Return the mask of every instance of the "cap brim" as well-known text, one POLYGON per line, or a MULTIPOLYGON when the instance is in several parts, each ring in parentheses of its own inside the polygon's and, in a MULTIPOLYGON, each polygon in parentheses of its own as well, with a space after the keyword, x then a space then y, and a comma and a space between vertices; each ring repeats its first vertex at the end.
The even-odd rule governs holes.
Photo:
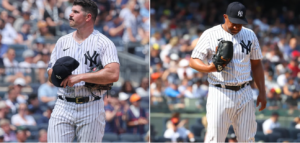
POLYGON ((54 86, 58 87, 62 87, 64 86, 60 86, 60 85, 63 80, 64 79, 60 79, 62 80, 55 78, 55 74, 54 71, 52 71, 51 78, 51 80, 54 86))
POLYGON ((245 19, 247 18, 242 19, 230 17, 228 16, 229 19, 231 23, 238 24, 248 24, 247 20, 245 19))

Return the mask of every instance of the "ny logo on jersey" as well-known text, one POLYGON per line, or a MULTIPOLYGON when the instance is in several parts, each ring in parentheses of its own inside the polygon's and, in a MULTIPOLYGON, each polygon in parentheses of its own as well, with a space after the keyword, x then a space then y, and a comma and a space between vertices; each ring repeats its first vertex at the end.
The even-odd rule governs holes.
POLYGON ((92 58, 90 55, 88 50, 84 55, 85 57, 85 63, 87 66, 87 61, 88 59, 90 61, 90 65, 88 66, 92 67, 93 64, 96 64, 96 59, 99 54, 98 53, 97 54, 95 50, 92 56, 92 58))
POLYGON ((243 16, 243 11, 238 11, 238 16, 241 17, 243 16))
POLYGON ((241 44, 243 54, 245 49, 246 50, 246 54, 247 54, 251 51, 251 47, 252 43, 248 40, 248 44, 246 45, 243 40, 242 40, 240 44, 241 44))

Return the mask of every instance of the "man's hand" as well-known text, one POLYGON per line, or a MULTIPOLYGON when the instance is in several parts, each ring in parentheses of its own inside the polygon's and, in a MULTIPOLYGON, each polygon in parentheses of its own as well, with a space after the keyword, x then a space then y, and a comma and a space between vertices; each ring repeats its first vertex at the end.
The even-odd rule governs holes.
POLYGON ((62 81, 60 85, 64 87, 65 89, 66 86, 73 87, 74 84, 81 82, 81 75, 71 75, 69 76, 62 81))
POLYGON ((260 103, 261 106, 259 110, 260 111, 264 110, 266 107, 267 102, 266 99, 266 93, 259 93, 259 97, 258 95, 257 100, 256 107, 260 106, 259 105, 260 102, 261 104, 260 103))

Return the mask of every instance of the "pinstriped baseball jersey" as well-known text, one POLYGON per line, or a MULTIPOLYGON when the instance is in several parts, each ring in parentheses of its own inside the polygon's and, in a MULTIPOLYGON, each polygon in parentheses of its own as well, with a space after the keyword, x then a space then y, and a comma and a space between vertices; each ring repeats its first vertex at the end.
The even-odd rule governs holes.
POLYGON ((220 72, 213 72, 208 74, 208 82, 211 84, 223 84, 231 86, 239 85, 252 80, 252 78, 250 74, 251 70, 251 66, 250 59, 253 60, 262 59, 262 55, 259 44, 258 40, 254 32, 248 28, 242 27, 241 31, 238 34, 232 35, 224 30, 221 25, 217 25, 203 32, 192 54, 191 58, 198 58, 201 60, 207 60, 209 64, 212 62, 212 57, 216 52, 216 48, 218 45, 219 41, 223 40, 228 41, 232 41, 234 48, 234 54, 232 59, 230 63, 225 67, 224 71, 220 72))
MULTIPOLYGON (((78 142, 101 142, 104 134, 105 122, 105 117, 104 102, 102 99, 93 101, 90 98, 90 102, 79 104, 60 99, 57 100, 49 121, 48 134, 48 142, 72 142, 76 136, 78 142)), ((58 40, 52 53, 48 68, 48 71, 54 65, 57 59, 66 56, 74 57, 80 64, 71 74, 80 74, 89 72, 93 66, 97 65, 101 62, 103 66, 114 62, 119 63, 117 51, 113 43, 106 37, 96 30, 94 30, 81 44, 77 43, 73 37, 74 32, 62 37, 58 40)), ((73 98, 78 97, 92 97, 91 91, 84 86, 85 82, 75 83, 74 87, 59 88, 58 93, 59 96, 73 98)), ((105 93, 105 91, 92 91, 94 95, 99 96, 105 93)))
MULTIPOLYGON (((62 57, 67 56, 72 57, 77 60, 80 64, 77 69, 75 69, 71 74, 79 74, 86 73, 90 71, 92 66, 98 65, 101 59, 103 67, 108 64, 114 62, 119 63, 119 61, 116 48, 112 41, 98 31, 94 30, 91 35, 87 38, 81 43, 76 42, 73 36, 73 32, 60 38, 57 42, 53 51, 52 52, 51 57, 47 71, 54 66, 56 60, 62 57)), ((77 83, 72 87, 58 88, 58 95, 63 95, 67 97, 85 97, 91 95, 91 91, 83 85, 86 83, 82 81, 82 82, 77 83)), ((97 96, 103 95, 107 91, 102 91, 94 90, 93 93, 97 96)))

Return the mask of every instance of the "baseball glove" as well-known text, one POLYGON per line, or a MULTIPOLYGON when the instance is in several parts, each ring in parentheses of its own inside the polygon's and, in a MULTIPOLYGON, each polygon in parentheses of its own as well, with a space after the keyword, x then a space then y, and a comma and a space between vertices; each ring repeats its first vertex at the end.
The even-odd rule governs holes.
POLYGON ((223 40, 219 42, 218 47, 216 50, 216 54, 213 56, 212 60, 218 72, 219 72, 223 71, 226 65, 232 60, 233 54, 233 43, 230 41, 225 41, 223 40))
MULTIPOLYGON (((107 84, 106 85, 100 84, 91 83, 85 82, 85 87, 92 89, 105 90, 111 90, 113 83, 107 84)), ((99 63, 101 64, 95 67, 91 68, 91 71, 87 73, 91 73, 96 72, 103 69, 103 67, 101 63, 99 63)))

